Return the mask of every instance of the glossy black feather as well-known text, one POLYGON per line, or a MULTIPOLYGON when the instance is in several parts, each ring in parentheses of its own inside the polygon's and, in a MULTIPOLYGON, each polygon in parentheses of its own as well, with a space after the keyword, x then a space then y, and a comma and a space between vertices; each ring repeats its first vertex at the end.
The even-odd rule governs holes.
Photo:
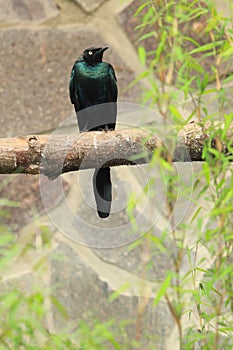
POLYGON ((110 168, 109 167, 105 168, 96 169, 94 173, 93 180, 93 184, 94 194, 97 206, 98 215, 102 218, 104 218, 108 217, 111 209, 112 193, 112 188, 110 172, 110 168))
MULTIPOLYGON (((76 113, 80 132, 100 130, 111 130, 115 129, 117 112, 117 98, 118 92, 117 85, 117 81, 113 67, 108 63, 102 61, 103 53, 108 47, 98 48, 91 47, 85 50, 82 57, 75 62, 71 72, 69 88, 71 102, 74 106, 76 113)), ((103 218, 108 217, 111 209, 112 191, 110 172, 110 168, 101 168, 94 171, 93 182, 94 192, 99 216, 103 218)))

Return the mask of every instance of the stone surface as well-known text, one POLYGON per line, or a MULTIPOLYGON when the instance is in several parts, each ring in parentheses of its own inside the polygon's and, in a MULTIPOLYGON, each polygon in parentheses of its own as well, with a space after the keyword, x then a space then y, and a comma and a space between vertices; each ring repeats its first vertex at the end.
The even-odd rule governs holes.
MULTIPOLYGON (((45 210, 41 197, 40 192, 39 176, 35 175, 31 176, 22 174, 20 175, 0 175, 0 180, 1 184, 0 191, 0 197, 15 202, 15 205, 11 206, 6 205, 1 207, 7 214, 1 219, 1 223, 6 225, 10 225, 11 229, 16 233, 19 233, 21 228, 28 223, 39 216, 44 214, 45 210)), ((50 201, 48 204, 48 208, 52 209, 54 206, 58 205, 61 199, 61 196, 56 196, 56 193, 51 193, 50 201)), ((68 183, 63 179, 63 191, 67 194, 69 187, 68 183)), ((43 176, 40 179, 43 183, 43 176)))
MULTIPOLYGON (((0 129, 0 137, 32 133, 38 133, 58 127, 59 123, 63 121, 74 113, 69 97, 68 88, 70 72, 74 62, 82 53, 86 47, 94 45, 107 45, 103 38, 90 27, 89 28, 36 30, 26 29, 9 30, 5 29, 0 31, 1 52, 0 53, 0 122, 5 127, 0 129)), ((119 92, 119 99, 129 101, 136 101, 138 97, 138 87, 125 93, 123 90, 134 78, 133 72, 130 67, 126 67, 117 54, 110 49, 104 59, 111 62, 115 69, 118 80, 119 92)))
MULTIPOLYGON (((128 325, 125 326, 127 334, 127 340, 130 344, 135 337, 136 329, 138 305, 139 301, 138 297, 132 295, 132 297, 121 295, 113 301, 108 300, 113 292, 106 282, 101 281, 98 275, 88 266, 73 249, 62 243, 60 243, 54 253, 60 255, 60 260, 54 260, 52 264, 52 284, 57 286, 55 294, 64 306, 68 314, 68 319, 62 320, 55 310, 55 323, 57 328, 63 329, 69 324, 73 329, 76 328, 80 321, 84 320, 88 321, 89 325, 93 325, 96 320, 107 321, 111 319, 115 321, 115 330, 114 335, 118 334, 117 341, 125 343, 126 339, 122 339, 122 332, 118 333, 120 326, 124 321, 128 321, 128 325)), ((169 333, 170 329, 173 325, 168 309, 162 302, 155 307, 152 304, 152 300, 147 301, 141 320, 141 334, 140 345, 145 349, 157 345, 158 349, 165 350, 165 340, 169 333)), ((107 349, 113 349, 108 345, 107 349)), ((117 276, 112 277, 117 279, 117 276)))
MULTIPOLYGON (((153 240, 146 241, 145 237, 143 235, 141 240, 136 242, 136 247, 132 248, 129 244, 122 247, 114 248, 114 252, 112 249, 95 250, 95 254, 108 263, 119 267, 139 276, 143 275, 147 280, 156 281, 164 280, 167 270, 173 270, 173 263, 170 254, 172 250, 168 243, 164 243, 164 251, 165 252, 161 253, 156 245, 153 246, 153 240), (143 271, 142 261, 142 255, 145 255, 148 260, 149 264, 146 268, 146 271, 143 271)), ((156 237, 160 237, 158 231, 156 231, 156 237)))
POLYGON ((231 3, 229 0, 214 0, 214 1, 216 5, 217 10, 220 15, 220 16, 224 17, 228 17, 231 12, 232 14, 232 10, 231 3))
POLYGON ((90 13, 99 8, 106 0, 74 0, 85 12, 90 13))
POLYGON ((32 0, 34 1, 28 0, 0 0, 0 9, 1 7, 0 16, 0 21, 8 22, 29 21, 39 21, 44 20, 57 15, 58 14, 58 10, 53 0, 32 0))
MULTIPOLYGON (((216 89, 216 84, 210 84, 208 89, 208 93, 203 95, 201 99, 202 106, 203 106, 201 111, 203 119, 206 116, 204 108, 209 112, 207 113, 211 116, 211 120, 215 120, 218 121, 222 120, 224 123, 225 119, 224 115, 229 113, 229 116, 232 112, 232 103, 233 87, 233 83, 231 82, 224 86, 225 89, 224 94, 224 104, 219 102, 223 100, 222 91, 221 89, 218 93, 216 89), (220 94, 220 99, 219 97, 220 94)), ((189 109, 193 109, 193 105, 192 101, 187 101, 184 105, 185 108, 189 109)), ((231 74, 230 72, 229 75, 231 74)))

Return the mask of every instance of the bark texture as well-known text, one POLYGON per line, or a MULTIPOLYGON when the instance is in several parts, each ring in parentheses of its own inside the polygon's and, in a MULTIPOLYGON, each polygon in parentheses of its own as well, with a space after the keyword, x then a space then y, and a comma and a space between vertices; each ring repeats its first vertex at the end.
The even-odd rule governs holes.
POLYGON ((4 138, 0 139, 0 174, 7 174, 15 173, 36 174, 43 173, 51 178, 55 178, 62 173, 84 169, 109 166, 132 165, 145 163, 149 162, 152 154, 157 149, 164 158, 174 161, 203 161, 202 153, 205 140, 211 140, 211 146, 226 154, 227 150, 217 137, 211 136, 203 127, 194 122, 188 124, 178 133, 174 130, 169 130, 165 127, 153 133, 145 129, 136 129, 109 131, 110 132, 100 131, 83 133, 79 135, 33 135, 10 138, 4 138))

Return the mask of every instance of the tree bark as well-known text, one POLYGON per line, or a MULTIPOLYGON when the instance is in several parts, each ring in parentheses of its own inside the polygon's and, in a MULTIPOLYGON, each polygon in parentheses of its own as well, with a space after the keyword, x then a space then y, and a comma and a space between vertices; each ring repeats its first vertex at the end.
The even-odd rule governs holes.
MULTIPOLYGON (((136 129, 109 131, 100 131, 83 133, 76 135, 33 135, 10 138, 4 138, 0 139, 0 174, 22 173, 29 174, 36 174, 43 173, 52 179, 57 177, 62 173, 103 166, 135 165, 149 162, 153 152, 157 149, 164 158, 182 162, 193 161, 203 161, 202 154, 204 142, 210 138, 210 137, 203 127, 194 122, 187 124, 177 135, 174 129, 161 128, 153 134, 149 131, 145 129, 136 129)), ((212 138, 212 147, 217 149, 227 154, 227 150, 217 138, 212 138)))

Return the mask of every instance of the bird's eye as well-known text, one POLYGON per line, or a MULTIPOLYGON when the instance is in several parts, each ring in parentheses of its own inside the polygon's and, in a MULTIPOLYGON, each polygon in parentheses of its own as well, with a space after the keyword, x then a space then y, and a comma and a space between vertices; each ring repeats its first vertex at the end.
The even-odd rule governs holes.
POLYGON ((93 53, 93 51, 89 51, 88 54, 91 56, 93 53))

